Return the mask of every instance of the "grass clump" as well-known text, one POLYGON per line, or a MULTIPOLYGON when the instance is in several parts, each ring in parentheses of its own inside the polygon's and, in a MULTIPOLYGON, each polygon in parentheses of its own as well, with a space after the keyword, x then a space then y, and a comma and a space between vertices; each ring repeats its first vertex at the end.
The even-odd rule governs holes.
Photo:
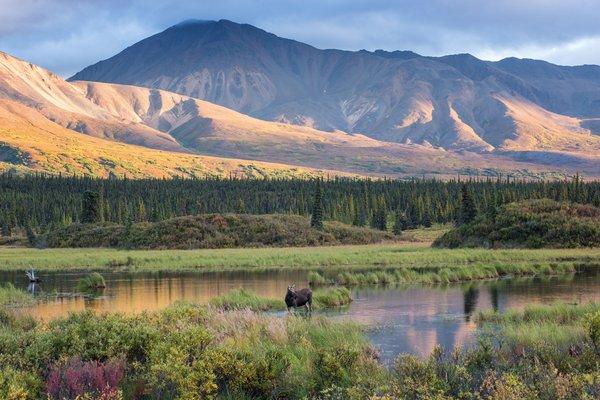
POLYGON ((77 284, 77 290, 81 291, 85 291, 103 289, 107 286, 104 278, 101 274, 97 272, 93 272, 87 276, 80 279, 77 284))
POLYGON ((11 283, 7 283, 6 285, 0 286, 0 307, 17 307, 26 306, 32 304, 34 300, 32 295, 20 289, 15 288, 11 283))
POLYGON ((338 307, 350 304, 353 301, 350 290, 345 287, 333 287, 335 288, 319 289, 313 292, 313 304, 316 309, 338 307))
POLYGON ((486 334, 501 344, 500 351, 521 356, 525 354, 547 360, 551 360, 558 366, 565 369, 572 363, 573 352, 593 358, 595 346, 595 330, 588 328, 593 325, 594 316, 600 314, 600 303, 590 303, 583 305, 576 305, 561 303, 547 305, 530 305, 521 310, 513 310, 502 313, 495 311, 480 312, 476 317, 476 322, 486 330, 486 334))
POLYGON ((474 221, 447 232, 434 242, 433 246, 450 248, 463 247, 514 248, 559 248, 600 247, 600 208, 589 205, 559 202, 547 199, 540 199, 511 203, 501 207, 492 215, 488 214, 481 216, 474 221))
POLYGON ((215 297, 210 301, 210 305, 221 310, 240 310, 247 309, 255 311, 284 310, 285 306, 283 299, 280 300, 263 297, 242 288, 232 290, 222 295, 215 297))

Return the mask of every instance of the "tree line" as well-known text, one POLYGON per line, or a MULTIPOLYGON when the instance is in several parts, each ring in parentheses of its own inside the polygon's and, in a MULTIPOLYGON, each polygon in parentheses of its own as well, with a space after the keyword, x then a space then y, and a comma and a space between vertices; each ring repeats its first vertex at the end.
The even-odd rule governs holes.
POLYGON ((159 221, 179 216, 212 213, 284 214, 317 215, 313 220, 317 227, 325 220, 336 220, 358 226, 370 226, 380 229, 396 229, 401 230, 438 223, 447 223, 471 217, 482 212, 493 212, 498 205, 525 199, 548 198, 560 201, 570 201, 600 206, 600 182, 584 182, 577 176, 569 180, 531 182, 505 178, 479 180, 473 179, 458 179, 447 181, 431 179, 414 179, 410 180, 337 178, 310 181, 297 179, 172 179, 168 180, 152 179, 135 180, 119 179, 104 180, 100 179, 56 176, 18 176, 0 175, 0 225, 2 236, 10 235, 16 230, 42 232, 54 227, 68 225, 75 222, 112 222, 126 225, 134 222, 159 221))

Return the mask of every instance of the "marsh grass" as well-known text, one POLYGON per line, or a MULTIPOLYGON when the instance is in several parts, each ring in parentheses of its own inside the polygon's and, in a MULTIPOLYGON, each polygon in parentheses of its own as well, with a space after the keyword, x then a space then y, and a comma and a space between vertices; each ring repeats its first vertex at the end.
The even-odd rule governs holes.
POLYGON ((15 288, 11 283, 9 283, 3 286, 0 286, 0 307, 18 307, 30 305, 35 301, 32 295, 20 289, 15 288))
POLYGON ((353 301, 350 290, 344 287, 332 287, 334 288, 321 289, 315 290, 313 294, 313 302, 315 309, 320 309, 327 308, 344 306, 349 304, 353 301))
POLYGON ((588 331, 586 327, 591 316, 600 311, 600 303, 588 303, 582 305, 559 303, 548 305, 530 305, 521 310, 512 310, 502 313, 495 311, 479 312, 474 319, 482 329, 484 336, 488 336, 499 343, 501 352, 525 354, 545 360, 550 360, 560 368, 568 368, 573 363, 573 359, 569 352, 573 347, 580 348, 585 357, 594 358, 593 344, 588 331))
POLYGON ((241 310, 246 309, 256 311, 283 310, 285 309, 285 304, 282 299, 278 300, 261 296, 241 288, 239 289, 235 289, 212 299, 209 304, 213 307, 223 310, 241 310))
POLYGON ((499 262, 494 265, 481 265, 477 264, 468 266, 451 266, 442 268, 428 267, 401 267, 372 270, 356 271, 342 271, 338 272, 332 271, 311 271, 308 276, 309 283, 314 286, 327 285, 359 286, 366 285, 418 283, 427 284, 441 284, 498 278, 506 276, 546 276, 570 274, 576 272, 577 268, 575 264, 569 263, 545 263, 504 265, 499 262))
POLYGON ((105 289, 106 285, 104 278, 100 273, 96 272, 92 272, 87 276, 80 279, 77 284, 76 288, 80 291, 88 291, 92 290, 105 289))
POLYGON ((538 269, 542 266, 574 268, 579 264, 591 264, 600 265, 600 249, 506 249, 502 250, 474 249, 430 249, 427 244, 408 244, 407 243, 351 246, 280 248, 178 250, 126 250, 104 249, 58 249, 0 248, 0 269, 12 271, 33 268, 40 271, 57 270, 107 269, 133 271, 238 271, 286 269, 313 270, 317 269, 355 271, 378 269, 400 269, 404 268, 426 271, 436 271, 446 268, 491 266, 502 272, 507 273, 538 269))
MULTIPOLYGON (((241 288, 231 290, 226 293, 211 299, 210 306, 216 309, 225 311, 236 310, 267 311, 272 311, 285 310, 286 306, 283 298, 279 299, 274 299, 258 295, 250 291, 241 288)), ((323 288, 313 291, 313 308, 320 309, 344 306, 350 303, 352 299, 350 291, 344 287, 335 287, 331 288, 323 288)))

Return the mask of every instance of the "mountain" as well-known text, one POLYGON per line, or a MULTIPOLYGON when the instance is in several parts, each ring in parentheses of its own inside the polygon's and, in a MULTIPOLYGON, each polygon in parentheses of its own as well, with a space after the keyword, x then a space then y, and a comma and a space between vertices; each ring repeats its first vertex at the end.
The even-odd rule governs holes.
POLYGON ((136 177, 202 176, 213 175, 226 176, 230 173, 246 176, 306 176, 318 174, 410 176, 429 174, 445 177, 457 174, 489 174, 506 173, 527 177, 559 176, 580 170, 590 176, 600 176, 600 165, 596 159, 557 153, 547 165, 536 160, 538 153, 501 154, 448 151, 429 145, 386 142, 358 134, 350 134, 340 131, 325 132, 309 127, 257 119, 216 104, 167 91, 136 86, 86 81, 67 82, 49 71, 0 52, 0 169, 27 172, 37 171, 98 176, 114 175, 136 177))
MULTIPOLYGON (((165 178, 178 176, 189 177, 226 176, 264 177, 305 177, 325 174, 346 175, 338 171, 326 171, 283 164, 206 156, 191 154, 171 136, 142 123, 142 119, 118 110, 139 107, 140 103, 132 106, 121 97, 105 98, 108 104, 98 105, 86 97, 87 92, 44 69, 0 52, 0 172, 27 173, 41 172, 55 174, 61 173, 100 177, 112 175, 134 178, 153 177, 165 178), (148 147, 133 145, 127 143, 140 143, 148 147)), ((142 97, 128 99, 139 102, 142 97)), ((140 89, 148 95, 149 89, 140 89)))
POLYGON ((359 51, 323 50, 292 40, 281 38, 250 25, 221 20, 217 21, 187 21, 134 44, 115 56, 86 68, 69 79, 127 84, 167 90, 212 102, 261 119, 307 126, 321 130, 357 133, 385 142, 425 144, 449 150, 483 153, 495 152, 517 158, 525 155, 535 162, 546 162, 548 157, 563 152, 572 160, 594 158, 600 151, 600 66, 565 67, 534 60, 507 59, 497 62, 486 62, 467 54, 438 57, 425 57, 409 51, 359 51))

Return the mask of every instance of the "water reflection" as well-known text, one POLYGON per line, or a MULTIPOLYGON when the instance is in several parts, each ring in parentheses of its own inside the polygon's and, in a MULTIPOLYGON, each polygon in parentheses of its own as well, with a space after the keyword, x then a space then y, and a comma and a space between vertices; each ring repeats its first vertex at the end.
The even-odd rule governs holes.
MULTIPOLYGON (((520 308, 532 303, 550 303, 556 301, 575 303, 600 300, 600 273, 557 278, 511 279, 439 286, 366 287, 353 290, 355 300, 347 309, 327 311, 327 315, 339 319, 348 319, 371 327, 369 334, 372 341, 381 348, 383 359, 389 361, 399 353, 406 351, 426 357, 438 343, 448 349, 472 344, 475 325, 472 318, 479 310, 490 309, 502 310, 520 308)), ((66 298, 40 302, 34 306, 20 311, 47 320, 86 309, 103 312, 135 313, 165 308, 179 299, 205 303, 215 296, 241 287, 265 296, 282 299, 290 282, 295 282, 300 286, 306 286, 307 272, 282 271, 257 273, 213 273, 209 274, 179 273, 103 273, 108 286, 101 298, 66 298)), ((23 281, 23 273, 0 273, 0 282, 10 282, 33 293, 73 291, 78 280, 85 274, 68 272, 42 274, 42 283, 29 285, 23 281)))

